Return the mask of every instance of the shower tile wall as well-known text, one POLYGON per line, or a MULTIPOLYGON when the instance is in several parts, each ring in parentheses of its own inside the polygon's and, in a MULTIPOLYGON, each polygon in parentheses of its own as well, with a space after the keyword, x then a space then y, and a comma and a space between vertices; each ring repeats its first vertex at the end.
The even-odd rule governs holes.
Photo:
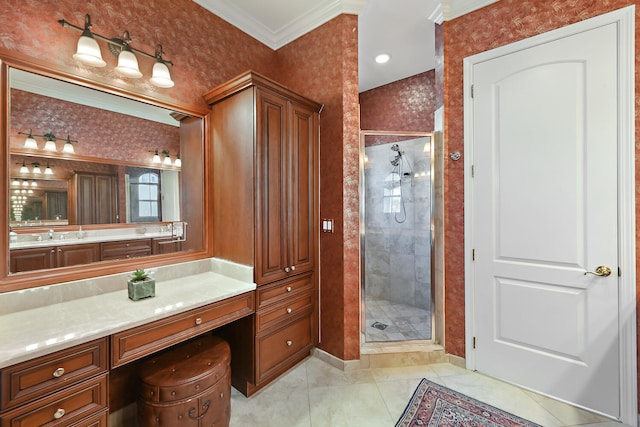
POLYGON ((390 149, 392 144, 379 145, 366 148, 365 180, 365 292, 367 299, 380 299, 429 310, 431 306, 430 237, 430 162, 429 153, 423 151, 428 138, 421 138, 397 143, 403 153, 402 174, 402 193, 405 209, 395 213, 384 212, 385 188, 390 188, 390 175, 394 169, 391 163, 396 153, 390 149), (396 216, 400 221, 404 218, 406 210, 406 221, 397 223, 396 216))

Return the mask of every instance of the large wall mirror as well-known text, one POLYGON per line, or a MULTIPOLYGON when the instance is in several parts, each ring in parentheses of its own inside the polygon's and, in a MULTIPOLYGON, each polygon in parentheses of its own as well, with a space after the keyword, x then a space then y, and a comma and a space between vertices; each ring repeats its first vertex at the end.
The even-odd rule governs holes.
POLYGON ((4 129, 6 168, 4 191, 6 209, 2 217, 8 234, 2 240, 7 247, 0 283, 0 291, 23 288, 110 272, 200 258, 208 253, 206 242, 206 153, 204 141, 206 112, 188 108, 181 108, 87 82, 76 81, 72 77, 8 58, 2 64, 7 125, 4 129))

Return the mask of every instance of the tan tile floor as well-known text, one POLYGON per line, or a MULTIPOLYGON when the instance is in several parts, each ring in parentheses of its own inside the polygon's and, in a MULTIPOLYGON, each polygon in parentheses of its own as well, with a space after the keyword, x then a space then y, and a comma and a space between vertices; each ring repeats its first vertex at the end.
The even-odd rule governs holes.
POLYGON ((426 378, 477 399, 547 427, 577 426, 586 427, 624 427, 620 424, 608 421, 596 415, 449 364, 439 364, 394 368, 382 368, 342 371, 315 357, 310 357, 266 388, 248 399, 233 388, 231 427, 270 426, 283 427, 393 427, 403 411, 421 378, 426 378))

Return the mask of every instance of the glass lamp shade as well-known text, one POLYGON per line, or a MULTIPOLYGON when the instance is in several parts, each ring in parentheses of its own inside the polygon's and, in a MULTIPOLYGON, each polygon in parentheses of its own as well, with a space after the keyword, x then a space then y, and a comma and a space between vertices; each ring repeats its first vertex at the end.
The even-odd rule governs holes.
POLYGON ((77 61, 89 66, 98 67, 103 67, 107 64, 102 58, 99 46, 96 40, 92 37, 91 33, 83 33, 83 34, 78 41, 77 50, 73 57, 77 61))
POLYGON ((152 161, 154 163, 161 163, 161 159, 159 155, 156 150, 153 156, 152 161))
POLYGON ((181 160, 179 156, 178 156, 175 161, 174 164, 175 167, 181 167, 181 160))
POLYGON ((19 171, 19 172, 25 174, 29 172, 29 171, 26 165, 25 166, 24 162, 19 171))
POLYGON ((38 148, 37 141, 32 137, 34 136, 30 135, 25 139, 24 148, 27 149, 36 149, 38 148))
POLYGON ((160 61, 156 61, 153 67, 152 77, 150 79, 151 84, 158 87, 163 88, 170 88, 174 86, 174 83, 171 78, 167 65, 160 61))
POLYGON ((12 182, 12 186, 20 186, 20 182, 16 179, 15 178, 12 182))
POLYGON ((139 69, 137 58, 135 56, 130 50, 123 49, 120 53, 118 57, 118 64, 115 70, 118 73, 123 76, 133 78, 140 78, 142 74, 139 69))
POLYGON ((56 151, 57 149, 56 145, 54 140, 50 139, 46 141, 44 148, 45 151, 56 151))
POLYGON ((51 175, 53 174, 53 170, 51 169, 49 165, 47 165, 47 167, 45 169, 44 173, 47 175, 51 175))
POLYGON ((74 153, 74 148, 70 141, 65 142, 65 143, 62 151, 66 153, 74 153))
POLYGON ((163 164, 164 163, 166 165, 171 165, 171 160, 170 156, 165 156, 163 164))
POLYGON ((38 165, 34 164, 32 172, 34 174, 40 174, 42 173, 41 170, 38 165))

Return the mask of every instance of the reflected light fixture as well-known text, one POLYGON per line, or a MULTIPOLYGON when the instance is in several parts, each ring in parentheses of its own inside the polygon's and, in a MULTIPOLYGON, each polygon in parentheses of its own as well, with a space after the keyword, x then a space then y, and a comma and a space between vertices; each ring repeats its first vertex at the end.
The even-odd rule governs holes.
POLYGON ((30 128, 28 137, 25 140, 24 144, 24 148, 29 149, 37 149, 38 147, 37 142, 34 138, 32 134, 32 128, 31 130, 30 128))
POLYGON ((33 163, 32 164, 33 167, 32 172, 34 174, 41 174, 42 172, 39 166, 39 163, 35 162, 33 163))
POLYGON ((23 180, 22 185, 23 187, 27 187, 29 186, 29 182, 27 180, 23 180))
POLYGON ((76 61, 95 67, 103 67, 107 64, 103 59, 101 53, 100 48, 91 31, 91 22, 90 15, 86 13, 85 20, 85 25, 81 36, 78 41, 76 53, 72 56, 76 61))
POLYGON ((21 173, 28 173, 29 171, 26 165, 25 166, 25 162, 23 159, 22 165, 19 171, 21 173))
POLYGON ((68 135, 62 151, 66 153, 74 153, 74 148, 71 142, 69 135, 68 135))
POLYGON ((176 157, 176 161, 175 159, 174 166, 177 167, 181 167, 181 161, 180 154, 177 154, 176 157))
POLYGON ((171 159, 169 151, 165 150, 163 150, 162 153, 165 157, 164 158, 163 164, 167 165, 171 165, 171 159))
POLYGON ((174 86, 169 70, 168 65, 174 66, 172 62, 162 58, 164 52, 161 44, 157 44, 154 54, 150 54, 132 47, 130 34, 128 30, 124 31, 122 38, 115 37, 109 38, 91 31, 92 26, 90 15, 86 14, 84 28, 79 27, 63 19, 57 21, 64 27, 71 28, 82 32, 78 45, 77 52, 72 56, 75 60, 88 66, 101 67, 106 64, 102 58, 100 48, 96 39, 102 40, 108 44, 111 52, 119 58, 115 71, 122 76, 132 78, 138 78, 142 76, 138 64, 137 54, 151 58, 155 60, 151 77, 149 81, 152 85, 162 88, 170 88, 174 86))
POLYGON ((158 151, 157 147, 154 152, 154 154, 152 160, 153 163, 161 163, 161 159, 158 152, 158 151))
POLYGON ((12 186, 20 186, 20 182, 16 179, 15 178, 12 182, 12 186))
POLYGON ((55 144, 56 139, 52 134, 48 134, 44 136, 47 137, 46 142, 44 148, 45 151, 57 151, 56 142, 55 144))
POLYGON ((37 181, 33 180, 32 182, 31 180, 31 187, 37 187, 38 185, 37 181))
POLYGON ((48 162, 47 161, 47 165, 44 172, 45 175, 52 175, 53 173, 53 171, 50 166, 48 162))

